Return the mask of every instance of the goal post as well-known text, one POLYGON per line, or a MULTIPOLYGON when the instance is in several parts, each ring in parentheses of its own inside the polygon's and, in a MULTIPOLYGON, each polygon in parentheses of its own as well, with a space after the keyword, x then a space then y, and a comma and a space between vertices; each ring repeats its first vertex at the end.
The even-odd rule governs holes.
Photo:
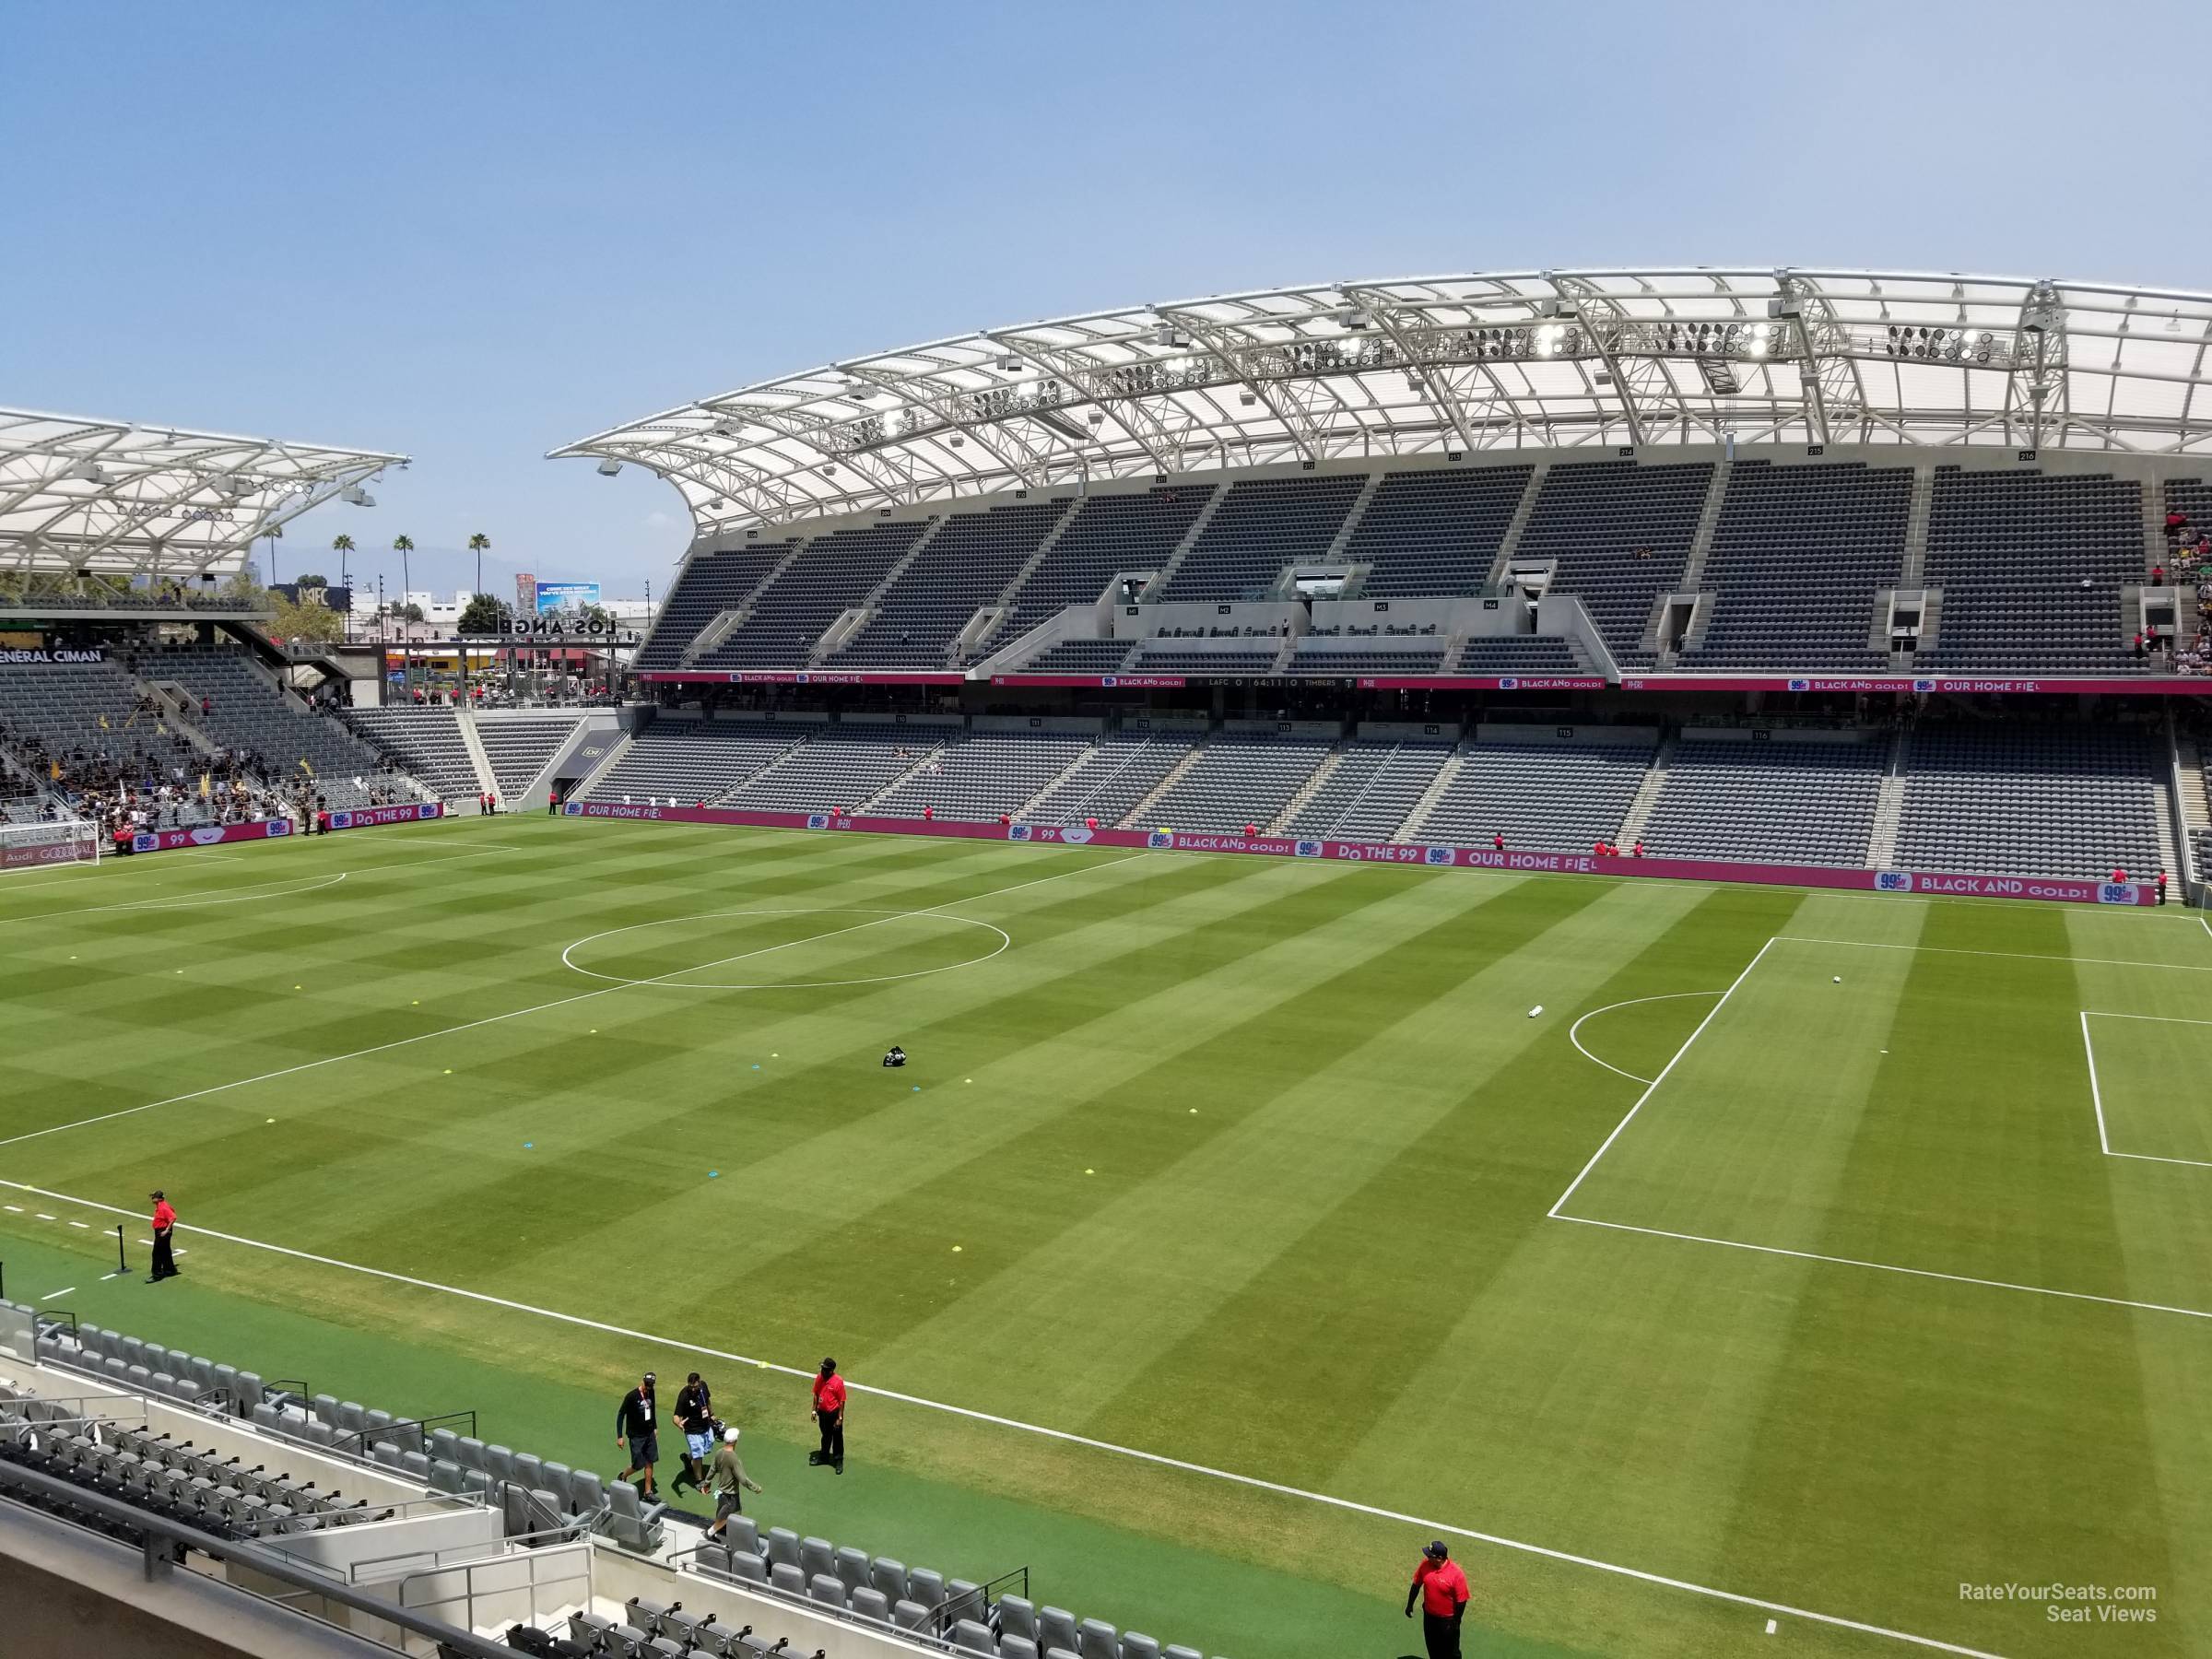
POLYGON ((60 821, 32 824, 0 824, 0 877, 58 865, 99 862, 101 851, 98 826, 87 820, 73 818, 60 821))

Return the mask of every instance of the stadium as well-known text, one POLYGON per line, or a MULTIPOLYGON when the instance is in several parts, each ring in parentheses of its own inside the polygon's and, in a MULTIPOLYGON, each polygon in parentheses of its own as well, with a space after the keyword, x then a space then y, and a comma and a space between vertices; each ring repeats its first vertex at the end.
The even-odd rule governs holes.
POLYGON ((1246 1659, 1415 1652, 1406 1571, 1433 1540, 1479 1585, 1463 1639, 1481 1654, 2189 1654, 2212 1643, 2200 1382, 2212 1330, 2212 1134, 2200 1109, 2212 676, 2212 295, 2047 278, 1707 267, 1487 273, 1244 292, 982 330, 705 396, 556 449, 559 468, 652 474, 681 499, 691 543, 649 626, 565 693, 471 700, 472 636, 442 641, 454 695, 415 695, 409 652, 288 640, 246 568, 255 544, 326 502, 366 508, 406 454, 0 410, 0 974, 13 1037, 0 1072, 0 1559, 47 1652, 383 1653, 1246 1659), (743 1440, 743 1512, 675 1490, 693 1372, 743 1440), (629 1394, 651 1372, 666 1415, 652 1490, 629 1394), (824 1355, 836 1359, 839 1441, 817 1416, 824 1355))

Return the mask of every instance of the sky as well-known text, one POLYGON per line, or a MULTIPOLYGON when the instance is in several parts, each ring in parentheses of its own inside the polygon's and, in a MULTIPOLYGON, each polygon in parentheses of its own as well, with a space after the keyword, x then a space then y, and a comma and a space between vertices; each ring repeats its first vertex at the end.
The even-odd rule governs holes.
POLYGON ((352 535, 354 577, 399 576, 390 540, 411 535, 416 587, 464 585, 472 532, 491 537, 488 588, 517 571, 603 582, 609 597, 663 592, 690 533, 677 492, 633 467, 613 480, 545 452, 609 425, 841 357, 1052 315, 1301 282, 1583 265, 1818 265, 2061 276, 2212 289, 2212 162, 2188 65, 2212 61, 2212 6, 2149 3, 1567 6, 1218 4, 467 4, 0 3, 0 405, 342 444, 411 455, 368 510, 328 505, 288 528, 274 575, 325 565, 329 536, 352 535))

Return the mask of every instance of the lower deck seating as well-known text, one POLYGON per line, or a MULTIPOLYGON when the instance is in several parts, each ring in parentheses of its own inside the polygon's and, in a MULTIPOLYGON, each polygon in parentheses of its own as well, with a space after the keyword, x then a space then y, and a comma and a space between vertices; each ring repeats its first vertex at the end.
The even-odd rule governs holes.
POLYGON ((1212 739, 1186 772, 1144 811, 1142 828, 1164 827, 1197 830, 1233 830, 1248 823, 1263 826, 1271 823, 1331 750, 1329 742, 1312 738, 1225 735, 1212 739))
POLYGON ((928 807, 935 818, 956 821, 989 821, 1017 813, 1090 747, 1088 737, 1047 733, 982 733, 946 747, 935 759, 900 780, 869 806, 872 815, 895 818, 920 818, 928 807))
POLYGON ((608 771, 583 793, 586 800, 615 803, 641 800, 700 805, 713 801, 771 764, 803 739, 808 728, 745 722, 712 721, 664 715, 641 733, 608 771))
POLYGON ((533 718, 478 718, 474 722, 477 736, 493 770, 497 787, 502 800, 518 800, 577 730, 577 722, 570 717, 533 718))
POLYGON ((1023 816, 1030 822, 1050 825, 1079 825, 1094 818, 1101 827, 1112 827, 1128 815, 1189 753, 1196 739, 1195 732, 1171 734, 1116 734, 1094 746, 1072 772, 1030 804, 1023 816))
POLYGON ((1360 742, 1350 746, 1322 786, 1281 824, 1283 832, 1299 836, 1378 841, 1389 840, 1405 822, 1451 756, 1450 744, 1360 742))
POLYGON ((354 709, 345 716, 352 727, 427 785, 442 800, 457 800, 480 794, 483 787, 461 732, 457 712, 450 707, 395 707, 354 709))
POLYGON ((1616 838, 1651 764, 1654 749, 1647 743, 1583 744, 1478 739, 1464 747, 1459 770, 1422 819, 1409 827, 1408 840, 1487 848, 1501 834, 1508 849, 1585 852, 1597 841, 1616 838))
POLYGON ((1897 846, 1897 864, 1916 870, 2091 878, 2123 868, 2138 880, 2155 875, 2160 865, 2161 747, 2143 728, 2114 725, 1989 724, 1923 724, 1907 738, 1906 776, 1897 846))
POLYGON ((1739 741, 1691 730, 1677 740, 1641 838, 1652 854, 1661 856, 1846 866, 1865 866, 1889 749, 1888 742, 1739 741))
POLYGON ((948 738, 958 738, 958 730, 939 727, 838 723, 812 727, 806 741, 777 763, 730 792, 724 804, 749 809, 807 812, 854 811, 905 773, 917 768, 948 738))

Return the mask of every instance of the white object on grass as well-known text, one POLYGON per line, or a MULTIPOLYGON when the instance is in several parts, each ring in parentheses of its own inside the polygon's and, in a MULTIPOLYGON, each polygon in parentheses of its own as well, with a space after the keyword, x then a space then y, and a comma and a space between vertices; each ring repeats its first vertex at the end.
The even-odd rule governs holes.
POLYGON ((1537 1005, 1529 1010, 1528 1018, 1534 1018, 1541 1015, 1544 1010, 1542 1005, 1537 1005))

